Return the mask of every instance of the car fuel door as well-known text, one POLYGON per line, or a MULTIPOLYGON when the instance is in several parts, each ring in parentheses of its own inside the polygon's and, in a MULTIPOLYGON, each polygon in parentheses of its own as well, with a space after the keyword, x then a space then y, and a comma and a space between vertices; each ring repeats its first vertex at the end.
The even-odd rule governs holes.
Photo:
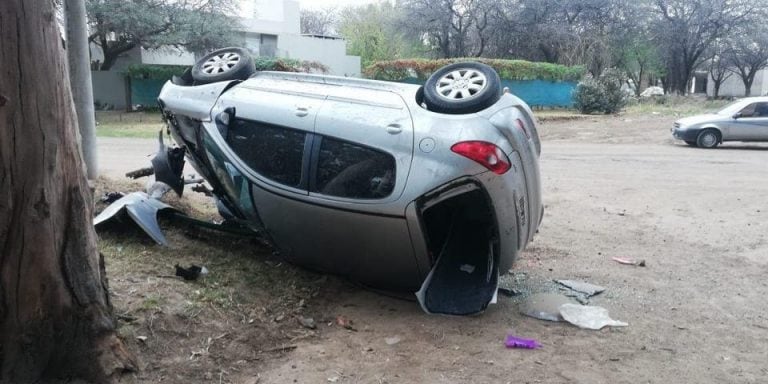
POLYGON ((313 145, 312 168, 310 182, 310 196, 346 204, 381 204, 397 200, 403 192, 410 168, 413 155, 414 137, 411 115, 402 98, 397 94, 381 90, 340 88, 331 89, 318 114, 315 129, 316 137, 313 145))

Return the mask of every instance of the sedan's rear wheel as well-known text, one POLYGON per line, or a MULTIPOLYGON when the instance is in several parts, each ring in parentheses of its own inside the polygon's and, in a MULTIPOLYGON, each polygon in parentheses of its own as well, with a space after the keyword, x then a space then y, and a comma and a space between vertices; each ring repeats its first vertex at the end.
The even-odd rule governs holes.
POLYGON ((719 144, 720 138, 718 132, 713 129, 708 129, 701 132, 698 136, 696 142, 697 146, 704 148, 715 148, 719 144))

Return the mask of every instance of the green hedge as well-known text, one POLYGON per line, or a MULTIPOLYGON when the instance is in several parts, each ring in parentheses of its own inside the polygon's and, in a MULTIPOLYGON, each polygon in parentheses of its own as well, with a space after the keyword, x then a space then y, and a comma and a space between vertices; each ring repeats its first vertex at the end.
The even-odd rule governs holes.
MULTIPOLYGON (((306 72, 317 72, 326 73, 329 71, 328 67, 318 62, 297 60, 296 59, 282 58, 254 57, 253 59, 256 69, 260 71, 306 72)), ((132 64, 123 71, 124 75, 133 79, 169 80, 173 75, 180 76, 189 66, 169 65, 137 64, 132 64)))
POLYGON ((325 73, 329 72, 328 67, 318 62, 312 61, 305 61, 287 58, 254 57, 253 60, 257 71, 272 71, 295 72, 318 72, 325 73))
POLYGON ((584 67, 580 66, 571 67, 555 64, 539 62, 531 62, 523 60, 510 60, 475 58, 454 58, 437 60, 419 59, 408 59, 376 62, 364 69, 364 75, 369 78, 381 80, 398 81, 414 77, 425 80, 432 73, 443 66, 458 62, 472 61, 486 64, 494 68, 502 79, 517 80, 579 81, 585 73, 584 67))
POLYGON ((173 75, 180 76, 189 66, 169 65, 134 64, 130 64, 123 72, 124 75, 133 79, 142 79, 165 80, 169 80, 173 75))

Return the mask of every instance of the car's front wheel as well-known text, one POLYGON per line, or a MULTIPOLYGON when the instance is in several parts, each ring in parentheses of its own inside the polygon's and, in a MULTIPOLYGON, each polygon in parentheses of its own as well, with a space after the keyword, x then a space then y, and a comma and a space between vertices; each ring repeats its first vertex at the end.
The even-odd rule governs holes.
POLYGON ((441 68, 431 75, 424 86, 424 101, 428 110, 440 113, 453 114, 464 114, 477 112, 489 107, 498 101, 501 96, 501 82, 499 76, 493 68, 484 64, 473 62, 451 64, 441 68))
POLYGON ((250 54, 246 49, 234 47, 220 49, 208 54, 196 62, 192 68, 191 75, 196 84, 205 84, 222 81, 237 80, 244 80, 248 78, 256 71, 250 54))
POLYGON ((704 148, 715 148, 719 144, 720 140, 719 134, 716 130, 712 129, 708 129, 701 132, 698 136, 696 142, 697 146, 704 148))

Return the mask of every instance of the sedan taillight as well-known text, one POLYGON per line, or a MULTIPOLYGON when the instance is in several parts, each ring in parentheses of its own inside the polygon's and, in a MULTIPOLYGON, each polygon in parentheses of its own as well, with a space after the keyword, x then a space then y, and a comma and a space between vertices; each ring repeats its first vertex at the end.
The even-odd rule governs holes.
POLYGON ((484 167, 497 174, 502 174, 508 171, 511 167, 509 159, 503 151, 495 145, 491 143, 480 141, 467 141, 454 144, 450 149, 456 153, 472 160, 484 166, 484 167))

